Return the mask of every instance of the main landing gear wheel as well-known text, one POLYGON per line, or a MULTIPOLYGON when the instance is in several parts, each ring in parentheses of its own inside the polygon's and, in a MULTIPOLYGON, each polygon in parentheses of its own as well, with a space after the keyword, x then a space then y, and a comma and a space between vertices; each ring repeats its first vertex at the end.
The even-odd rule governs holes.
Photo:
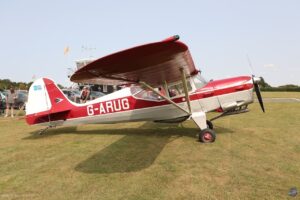
POLYGON ((206 123, 209 129, 214 129, 213 124, 211 121, 207 120, 206 119, 206 123))
POLYGON ((199 141, 203 143, 212 143, 214 142, 216 138, 216 134, 215 133, 212 129, 207 128, 202 130, 201 129, 199 136, 199 141))

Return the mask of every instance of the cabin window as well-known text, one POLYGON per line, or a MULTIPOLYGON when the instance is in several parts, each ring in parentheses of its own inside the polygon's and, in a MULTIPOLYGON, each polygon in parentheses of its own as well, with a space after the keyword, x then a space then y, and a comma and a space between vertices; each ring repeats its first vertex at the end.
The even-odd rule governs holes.
POLYGON ((141 91, 144 90, 139 86, 131 86, 130 89, 132 95, 135 96, 135 94, 136 94, 141 91))
MULTIPOLYGON (((179 82, 181 83, 179 83, 172 85, 171 85, 168 87, 169 95, 171 98, 174 97, 184 94, 184 90, 183 83, 179 82)), ((191 91, 192 89, 192 87, 189 80, 187 82, 187 87, 188 91, 191 91)))
MULTIPOLYGON (((157 95, 156 93, 152 91, 147 89, 142 89, 141 87, 135 86, 137 87, 131 87, 131 92, 135 98, 140 99, 154 101, 159 101, 163 100, 161 96, 157 95)), ((154 89, 157 91, 158 91, 158 89, 154 89)))
POLYGON ((158 101, 162 100, 161 96, 157 95, 157 94, 150 90, 142 90, 142 91, 138 93, 135 95, 133 95, 137 98, 147 100, 154 101, 158 101))
POLYGON ((103 85, 103 92, 106 93, 107 93, 108 89, 107 90, 107 85, 103 85))

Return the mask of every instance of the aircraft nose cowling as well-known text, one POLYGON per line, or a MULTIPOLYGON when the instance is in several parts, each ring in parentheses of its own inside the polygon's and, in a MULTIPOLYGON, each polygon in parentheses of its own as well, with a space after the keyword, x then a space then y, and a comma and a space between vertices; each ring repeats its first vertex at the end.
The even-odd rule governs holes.
MULTIPOLYGON (((219 80, 211 81, 204 87, 199 91, 200 96, 202 93, 202 98, 212 97, 213 98, 217 98, 218 105, 214 105, 219 107, 222 111, 225 111, 230 110, 243 105, 246 105, 253 102, 253 84, 252 77, 250 76, 238 76, 240 77, 235 77, 224 79, 219 80), (205 94, 209 94, 209 96, 207 95, 205 94)), ((210 110, 211 106, 210 108, 207 110, 210 110)))
POLYGON ((215 88, 213 89, 220 92, 220 94, 225 93, 229 93, 233 92, 240 91, 253 88, 252 76, 239 76, 237 77, 236 77, 224 79, 212 81, 207 84, 206 87, 215 88))

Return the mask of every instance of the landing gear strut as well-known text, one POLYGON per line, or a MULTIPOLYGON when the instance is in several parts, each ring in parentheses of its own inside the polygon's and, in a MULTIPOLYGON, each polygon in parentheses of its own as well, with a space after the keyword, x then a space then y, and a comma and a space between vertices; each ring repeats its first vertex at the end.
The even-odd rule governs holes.
POLYGON ((213 125, 211 121, 206 119, 206 115, 205 112, 196 112, 192 113, 192 118, 193 120, 197 125, 200 129, 201 130, 199 134, 199 141, 205 143, 211 143, 215 141, 216 137, 215 131, 213 129, 213 125))
POLYGON ((207 127, 210 129, 214 129, 213 124, 210 120, 206 120, 207 127))
POLYGON ((53 125, 50 125, 46 127, 47 128, 41 129, 38 133, 39 135, 43 135, 47 130, 51 128, 55 128, 57 126, 53 125))
POLYGON ((38 133, 39 135, 43 135, 50 127, 45 127, 47 128, 41 129, 38 133))

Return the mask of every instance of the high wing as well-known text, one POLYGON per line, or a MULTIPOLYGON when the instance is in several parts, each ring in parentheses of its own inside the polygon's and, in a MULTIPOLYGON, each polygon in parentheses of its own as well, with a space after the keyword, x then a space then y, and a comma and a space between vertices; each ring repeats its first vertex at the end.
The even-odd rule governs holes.
POLYGON ((83 67, 78 70, 71 76, 70 80, 79 83, 104 84, 119 84, 138 83, 141 81, 145 82, 153 86, 157 86, 166 82, 170 83, 178 81, 182 79, 181 71, 183 68, 187 77, 198 73, 193 61, 187 45, 179 41, 178 42, 179 36, 173 36, 162 41, 143 45, 124 50, 98 59, 83 67))

